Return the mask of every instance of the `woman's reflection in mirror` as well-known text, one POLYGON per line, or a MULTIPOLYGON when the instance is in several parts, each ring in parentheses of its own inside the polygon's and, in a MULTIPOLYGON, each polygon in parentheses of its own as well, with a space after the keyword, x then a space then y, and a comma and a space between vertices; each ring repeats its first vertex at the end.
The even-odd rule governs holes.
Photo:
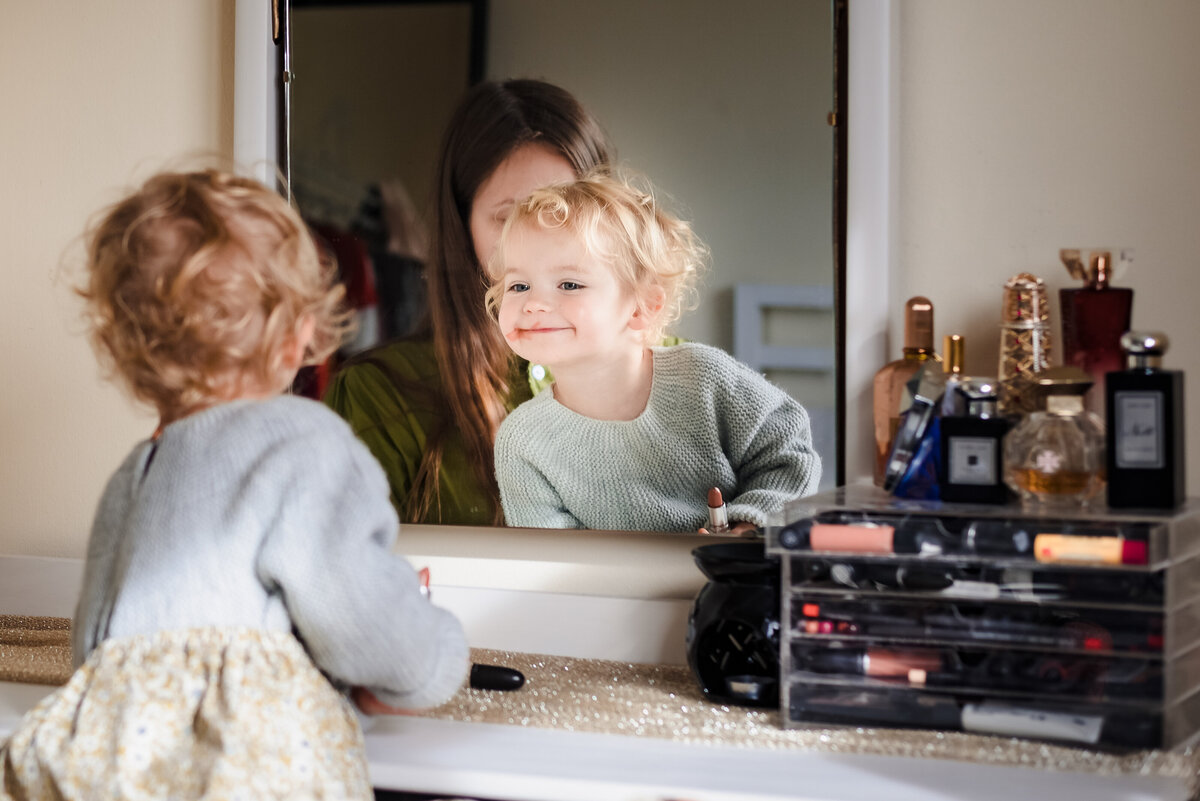
POLYGON ((667 212, 652 194, 600 171, 573 182, 544 186, 503 214, 508 218, 487 270, 492 281, 486 300, 508 345, 522 358, 548 367, 556 377, 551 387, 511 412, 500 427, 495 447, 496 472, 506 523, 524 527, 696 531, 707 522, 707 492, 716 486, 728 500, 728 513, 736 531, 761 527, 788 502, 816 491, 822 471, 805 409, 782 389, 720 349, 696 343, 657 348, 665 328, 680 316, 706 255, 689 224, 667 212))
POLYGON ((383 466, 391 484, 392 500, 402 521, 485 525, 501 523, 501 508, 493 468, 493 442, 502 419, 544 382, 544 373, 512 354, 484 307, 486 280, 483 268, 511 206, 542 184, 574 179, 612 161, 610 147, 601 126, 575 98, 559 87, 533 79, 482 83, 469 90, 452 117, 443 139, 436 176, 433 229, 425 275, 429 315, 414 335, 367 352, 349 361, 334 377, 324 397, 329 406, 345 418, 383 466))

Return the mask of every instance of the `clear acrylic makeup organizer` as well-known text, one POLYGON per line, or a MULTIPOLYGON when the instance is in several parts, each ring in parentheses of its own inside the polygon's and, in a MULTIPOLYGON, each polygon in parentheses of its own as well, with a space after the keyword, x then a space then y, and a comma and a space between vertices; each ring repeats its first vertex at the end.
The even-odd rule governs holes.
MULTIPOLYGON (((898 500, 867 484, 833 490, 790 504, 778 525, 767 526, 767 551, 781 560, 781 712, 785 728, 819 725, 892 726, 1014 734, 1114 749, 1172 747, 1190 741, 1200 729, 1200 503, 1194 500, 1173 511, 1108 510, 1072 511, 898 500), (1031 547, 1038 534, 1125 539, 1137 565, 1038 561, 1031 547), (896 540, 911 553, 874 553, 808 549, 803 536, 815 524, 893 526, 896 540)), ((1089 540, 1111 553, 1121 553, 1117 542, 1089 540)))

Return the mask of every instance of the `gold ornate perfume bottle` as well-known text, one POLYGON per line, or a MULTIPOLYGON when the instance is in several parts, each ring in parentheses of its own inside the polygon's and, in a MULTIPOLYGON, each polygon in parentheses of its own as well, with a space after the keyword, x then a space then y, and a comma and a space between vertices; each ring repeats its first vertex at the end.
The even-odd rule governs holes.
POLYGON ((900 407, 904 394, 905 384, 926 361, 938 358, 933 348, 933 303, 923 296, 914 296, 907 301, 905 307, 905 342, 902 358, 888 363, 877 372, 874 378, 873 393, 874 432, 876 445, 874 478, 876 485, 883 486, 888 460, 900 418, 900 407))
POLYGON ((999 411, 1006 415, 1028 414, 1037 408, 1036 393, 1033 386, 1037 374, 1049 366, 1050 356, 1049 312, 1045 284, 1041 279, 1029 273, 1020 273, 1007 281, 1004 287, 1001 318, 1001 338, 998 379, 1000 384, 999 411))

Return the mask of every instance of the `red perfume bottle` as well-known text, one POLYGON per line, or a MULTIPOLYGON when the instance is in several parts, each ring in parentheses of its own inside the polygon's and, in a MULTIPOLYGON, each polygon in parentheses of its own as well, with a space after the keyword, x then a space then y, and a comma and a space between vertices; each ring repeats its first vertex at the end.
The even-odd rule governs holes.
MULTIPOLYGON (((1085 399, 1085 408, 1104 418, 1104 377, 1107 373, 1123 369, 1125 362, 1120 343, 1121 336, 1131 328, 1132 288, 1110 286, 1114 266, 1112 250, 1097 250, 1087 253, 1079 249, 1062 249, 1059 256, 1072 277, 1083 281, 1085 286, 1060 289, 1063 353, 1063 365, 1082 368, 1092 377, 1094 384, 1085 399)), ((1120 261, 1129 262, 1129 251, 1118 251, 1120 261)))

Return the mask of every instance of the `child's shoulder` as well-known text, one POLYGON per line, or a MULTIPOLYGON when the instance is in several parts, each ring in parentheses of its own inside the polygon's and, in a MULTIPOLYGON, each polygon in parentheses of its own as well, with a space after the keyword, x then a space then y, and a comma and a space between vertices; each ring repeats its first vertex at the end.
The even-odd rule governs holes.
MULTIPOLYGON (((211 427, 212 431, 202 432, 216 440, 225 440, 229 442, 282 441, 353 438, 353 434, 345 420, 320 402, 298 396, 282 395, 271 399, 248 401, 235 401, 215 410, 218 424, 211 427)), ((208 428, 207 421, 199 420, 197 428, 208 428)))
POLYGON ((655 385, 660 397, 677 399, 681 397, 703 397, 711 400, 723 398, 735 404, 750 403, 776 403, 789 396, 761 373, 720 348, 700 343, 686 343, 674 346, 655 348, 655 385))
POLYGON ((382 477, 382 469, 345 420, 322 403, 304 397, 284 395, 265 400, 232 403, 217 431, 213 432, 209 447, 230 450, 244 455, 261 454, 255 458, 265 458, 266 454, 282 463, 303 463, 305 472, 315 475, 332 475, 343 470, 378 472, 382 477))
POLYGON ((662 371, 676 371, 696 376, 735 375, 746 367, 721 348, 697 342, 683 342, 677 345, 654 347, 656 373, 662 371))

